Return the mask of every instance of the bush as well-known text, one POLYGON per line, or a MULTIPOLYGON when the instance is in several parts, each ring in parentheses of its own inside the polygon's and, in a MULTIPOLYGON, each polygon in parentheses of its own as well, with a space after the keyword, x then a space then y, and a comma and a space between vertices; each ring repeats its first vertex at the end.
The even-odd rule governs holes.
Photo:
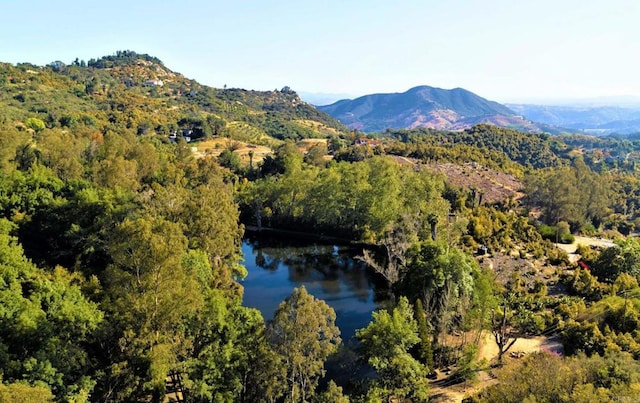
POLYGON ((560 242, 564 244, 571 244, 575 242, 575 237, 571 234, 565 234, 560 237, 560 242))
POLYGON ((41 120, 37 118, 33 117, 25 119, 25 126, 33 130, 37 133, 45 129, 46 127, 45 123, 41 120))

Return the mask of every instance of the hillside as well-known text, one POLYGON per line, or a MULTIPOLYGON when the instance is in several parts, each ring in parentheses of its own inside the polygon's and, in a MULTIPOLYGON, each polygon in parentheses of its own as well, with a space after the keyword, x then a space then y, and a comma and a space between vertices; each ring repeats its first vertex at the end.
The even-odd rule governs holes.
POLYGON ((541 131, 539 127, 527 121, 505 106, 488 100, 462 88, 448 90, 426 86, 417 86, 403 93, 379 94, 367 95, 351 100, 342 100, 330 105, 317 107, 351 128, 367 132, 383 131, 387 129, 418 128, 428 128, 452 130, 461 130, 482 123, 486 123, 529 131, 541 131))
POLYGON ((77 60, 68 65, 58 61, 44 67, 26 63, 15 65, 0 63, 0 121, 4 127, 22 127, 29 118, 39 119, 49 128, 62 127, 85 127, 87 131, 129 130, 137 134, 156 134, 167 136, 172 133, 189 134, 192 139, 217 135, 261 143, 271 143, 276 140, 324 137, 348 131, 339 122, 300 99, 297 93, 287 87, 273 91, 254 91, 234 88, 217 89, 203 85, 167 68, 159 59, 130 51, 120 51, 115 54, 86 62, 77 60))

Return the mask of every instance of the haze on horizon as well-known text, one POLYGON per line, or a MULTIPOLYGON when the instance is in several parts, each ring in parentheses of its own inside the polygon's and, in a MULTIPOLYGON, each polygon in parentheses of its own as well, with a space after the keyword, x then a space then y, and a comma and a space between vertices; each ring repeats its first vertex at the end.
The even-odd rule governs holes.
POLYGON ((640 78, 638 74, 640 33, 640 3, 634 0, 576 0, 524 2, 501 0, 398 0, 300 2, 289 0, 246 1, 242 2, 187 0, 179 3, 166 0, 127 2, 120 0, 90 4, 76 0, 47 1, 36 0, 28 2, 5 1, 0 19, 0 61, 12 63, 29 62, 42 66, 58 59, 68 64, 76 58, 87 60, 127 49, 157 56, 171 69, 209 86, 267 90, 288 86, 301 93, 349 94, 353 97, 374 93, 403 92, 416 85, 428 85, 447 89, 461 87, 488 99, 500 102, 550 102, 625 96, 640 97, 640 78))

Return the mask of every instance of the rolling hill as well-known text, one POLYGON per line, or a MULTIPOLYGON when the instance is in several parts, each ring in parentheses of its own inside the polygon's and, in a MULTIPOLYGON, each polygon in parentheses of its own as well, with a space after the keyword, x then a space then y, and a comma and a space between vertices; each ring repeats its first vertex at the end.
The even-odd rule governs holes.
POLYGON ((448 90, 427 86, 417 86, 403 93, 377 94, 367 95, 351 100, 344 100, 317 108, 327 113, 351 128, 367 132, 383 131, 387 129, 420 128, 429 128, 449 130, 462 130, 480 123, 485 123, 527 131, 541 131, 540 127, 526 120, 504 105, 488 100, 462 88, 448 90))

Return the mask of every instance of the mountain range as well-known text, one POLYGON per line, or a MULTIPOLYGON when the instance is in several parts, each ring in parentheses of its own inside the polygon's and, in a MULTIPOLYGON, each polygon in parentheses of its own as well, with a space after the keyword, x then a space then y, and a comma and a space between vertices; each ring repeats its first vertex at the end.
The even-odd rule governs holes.
POLYGON ((640 106, 631 104, 623 106, 569 105, 560 105, 556 106, 546 105, 516 104, 506 104, 509 108, 533 121, 547 124, 553 126, 562 127, 572 131, 593 135, 628 134, 640 132, 640 106))
POLYGON ((403 93, 371 94, 352 99, 344 99, 329 105, 318 106, 318 109, 327 113, 352 129, 356 129, 365 132, 380 132, 390 129, 430 128, 444 130, 463 130, 482 122, 527 132, 545 132, 553 134, 568 133, 580 133, 598 135, 640 133, 640 106, 632 104, 621 106, 614 106, 583 104, 565 105, 501 104, 484 98, 462 88, 457 88, 449 90, 427 86, 417 86, 403 93))
POLYGON ((70 64, 54 62, 47 66, 38 66, 28 63, 14 65, 0 62, 0 122, 9 122, 17 128, 28 118, 40 118, 49 128, 81 125, 104 132, 114 126, 130 129, 135 133, 169 133, 181 130, 191 131, 195 137, 216 134, 256 143, 268 143, 290 139, 295 140, 312 137, 320 138, 347 133, 350 128, 366 132, 382 132, 388 129, 430 128, 444 130, 463 130, 482 123, 486 123, 526 132, 544 132, 554 134, 574 132, 598 135, 640 133, 640 106, 628 102, 626 106, 572 105, 553 106, 520 104, 500 104, 461 88, 449 90, 427 86, 414 87, 403 93, 375 94, 341 100, 329 105, 315 107, 288 87, 274 91, 257 91, 234 88, 217 89, 200 84, 168 69, 160 60, 151 56, 130 51, 122 51, 87 63, 77 61, 70 64))

